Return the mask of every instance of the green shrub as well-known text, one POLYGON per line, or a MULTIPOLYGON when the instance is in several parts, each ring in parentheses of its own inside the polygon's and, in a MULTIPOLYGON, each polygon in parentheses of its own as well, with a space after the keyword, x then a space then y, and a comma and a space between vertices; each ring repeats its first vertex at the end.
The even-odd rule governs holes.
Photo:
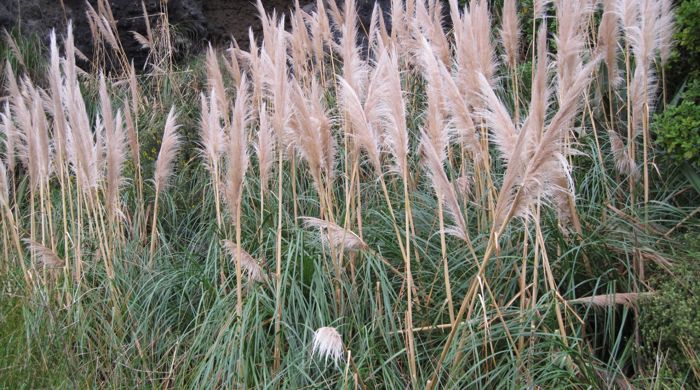
POLYGON ((666 152, 668 157, 677 162, 682 162, 686 161, 697 166, 700 159, 700 104, 700 81, 695 80, 691 83, 681 95, 681 99, 679 103, 668 107, 663 113, 655 115, 654 125, 658 143, 666 152))
POLYGON ((693 357, 688 355, 686 351, 700 351, 700 313, 697 309, 700 305, 700 283, 696 282, 700 279, 700 264, 697 260, 700 255, 700 247, 696 244, 700 238, 700 234, 696 232, 681 238, 691 247, 696 246, 690 250, 688 256, 677 260, 673 268, 673 277, 665 273, 651 279, 656 292, 655 297, 642 307, 640 324, 645 343, 644 351, 651 370, 655 363, 656 354, 660 352, 668 358, 665 364, 667 370, 671 371, 670 375, 677 378, 684 378, 687 374, 690 381, 699 379, 688 374, 692 364, 693 357))
POLYGON ((667 90, 671 96, 682 87, 683 83, 688 80, 697 79, 700 75, 700 0, 679 0, 675 9, 676 21, 674 40, 674 46, 670 60, 665 73, 667 90))

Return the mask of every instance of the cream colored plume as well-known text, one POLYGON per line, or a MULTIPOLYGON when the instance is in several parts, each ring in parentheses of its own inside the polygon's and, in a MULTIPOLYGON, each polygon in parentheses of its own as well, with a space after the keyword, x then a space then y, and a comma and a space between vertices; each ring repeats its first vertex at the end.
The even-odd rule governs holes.
POLYGON ((247 252, 241 248, 240 248, 233 242, 229 240, 222 240, 222 244, 234 262, 235 262, 238 251, 240 251, 241 255, 240 263, 248 278, 253 281, 260 282, 264 282, 268 280, 268 276, 256 259, 255 259, 247 252))
POLYGON ((26 244, 28 249, 33 253, 36 258, 36 267, 56 268, 60 268, 65 265, 65 261, 49 248, 37 242, 30 239, 23 239, 24 243, 26 244))
POLYGON ((173 172, 173 167, 177 153, 182 142, 182 138, 177 132, 179 125, 176 124, 177 115, 173 106, 168 115, 166 121, 160 149, 156 162, 154 178, 157 192, 165 190, 169 183, 169 180, 173 172))
POLYGON ((317 354, 326 361, 330 359, 337 367, 339 362, 343 359, 344 350, 342 338, 338 331, 332 327, 321 327, 315 331, 313 339, 312 353, 317 354))
POLYGON ((331 222, 312 217, 300 217, 306 227, 314 227, 319 229, 320 231, 323 242, 339 250, 358 251, 367 248, 367 244, 358 236, 354 232, 345 229, 331 222))

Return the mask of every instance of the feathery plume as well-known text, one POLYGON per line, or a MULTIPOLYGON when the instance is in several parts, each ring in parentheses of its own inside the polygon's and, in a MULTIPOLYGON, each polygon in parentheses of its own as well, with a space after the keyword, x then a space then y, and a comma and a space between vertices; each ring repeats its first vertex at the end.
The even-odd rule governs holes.
POLYGON ((273 41, 275 37, 273 33, 275 29, 275 25, 277 20, 276 10, 272 9, 274 10, 270 16, 265 10, 261 0, 256 0, 256 6, 258 13, 258 18, 260 19, 263 35, 263 46, 269 47, 273 47, 273 41))
POLYGON ((443 168, 443 164, 439 156, 431 137, 423 131, 421 139, 421 150, 424 158, 423 161, 439 201, 444 203, 448 212, 456 226, 446 228, 445 233, 452 235, 464 241, 468 241, 467 232, 467 227, 458 202, 454 188, 450 182, 443 168))
POLYGON ((64 100, 67 121, 66 130, 66 146, 68 154, 68 160, 75 175, 81 191, 88 193, 97 188, 101 179, 101 172, 98 167, 101 153, 100 145, 96 138, 101 132, 97 128, 94 136, 90 125, 89 118, 77 77, 77 67, 75 63, 76 53, 73 40, 72 25, 69 24, 65 42, 66 57, 63 66, 65 79, 64 100))
POLYGON ((112 49, 116 51, 120 50, 120 47, 111 25, 104 15, 98 14, 90 4, 86 2, 88 8, 87 8, 86 12, 88 19, 96 28, 94 29, 98 34, 93 33, 95 39, 103 38, 112 48, 112 49))
POLYGON ((247 252, 241 248, 238 247, 233 241, 224 239, 222 242, 224 247, 235 263, 237 254, 240 250, 241 256, 241 262, 240 260, 241 267, 245 272, 249 280, 257 282, 264 282, 268 280, 268 275, 254 258, 247 252))
POLYGON ((491 36, 491 17, 486 0, 472 0, 470 4, 470 21, 468 26, 471 26, 471 35, 475 45, 476 50, 473 54, 477 56, 477 61, 479 71, 492 83, 496 71, 495 50, 493 46, 493 40, 491 36))
MULTIPOLYGON (((532 206, 535 202, 546 201, 570 189, 562 188, 561 182, 570 182, 568 162, 564 154, 572 152, 563 146, 564 136, 569 129, 569 125, 580 108, 580 99, 582 92, 588 88, 590 76, 600 57, 594 57, 576 75, 570 88, 562 93, 559 108, 550 121, 542 135, 538 137, 532 134, 535 130, 531 124, 523 127, 517 135, 514 142, 503 143, 509 145, 503 157, 507 162, 507 167, 496 205, 496 232, 514 216, 526 218, 530 216, 532 206)), ((489 100, 489 106, 492 111, 488 116, 494 116, 495 102, 490 101, 495 98, 484 77, 480 76, 482 89, 489 100)), ((495 121, 489 120, 489 125, 493 133, 500 132, 495 121)))
POLYGON ((143 17, 145 23, 146 29, 146 37, 149 43, 149 46, 152 50, 154 47, 153 43, 154 41, 154 37, 151 26, 150 21, 149 15, 144 1, 142 0, 141 5, 142 5, 142 9, 143 17))
POLYGON ((294 144, 300 156, 307 162, 316 186, 319 193, 323 193, 324 189, 322 179, 322 170, 328 171, 328 161, 323 143, 324 139, 328 140, 330 131, 330 124, 323 109, 317 106, 316 110, 321 112, 311 112, 309 107, 314 102, 308 102, 303 91, 298 83, 294 83, 292 89, 295 112, 290 128, 295 138, 294 144))
MULTIPOLYGON (((547 26, 543 23, 539 29, 537 37, 537 56, 536 67, 533 80, 532 80, 530 104, 527 120, 523 125, 531 128, 531 144, 538 142, 544 130, 545 124, 546 109, 549 103, 550 93, 550 89, 548 86, 548 71, 549 65, 547 51, 547 26)), ((563 86, 559 86, 561 91, 563 86)))
POLYGON ((17 141, 18 134, 13 122, 10 110, 10 105, 9 101, 6 101, 4 107, 4 113, 0 113, 0 117, 2 120, 2 128, 4 136, 5 150, 5 159, 8 171, 13 174, 15 168, 15 162, 17 145, 18 139, 17 141))
POLYGON ((137 131, 136 127, 133 121, 129 107, 125 107, 124 113, 125 123, 127 136, 129 144, 130 153, 135 167, 140 167, 140 148, 137 131))
POLYGON ((638 0, 617 0, 615 3, 615 12, 620 20, 625 31, 627 31, 635 26, 639 17, 639 11, 638 0))
POLYGON ((344 2, 343 23, 339 26, 341 33, 341 37, 338 49, 340 55, 343 61, 342 71, 342 75, 346 82, 350 86, 357 92, 358 96, 362 97, 364 92, 367 75, 366 63, 361 59, 357 42, 357 23, 356 0, 348 0, 344 2))
POLYGON ((51 160, 50 153, 50 144, 48 134, 48 126, 42 100, 37 90, 28 79, 24 79, 22 85, 22 96, 16 96, 14 100, 18 118, 25 118, 19 120, 20 139, 25 142, 19 145, 21 154, 25 156, 23 159, 27 165, 29 174, 30 182, 33 188, 37 188, 49 177, 51 160), (25 99, 31 104, 27 107, 25 99))
POLYGON ((305 226, 310 228, 314 227, 320 230, 322 239, 325 244, 332 246, 338 250, 344 249, 348 251, 353 252, 365 249, 368 247, 364 241, 352 231, 345 229, 331 222, 312 217, 300 217, 304 223, 305 226))
POLYGON ((442 83, 442 79, 439 68, 438 62, 430 47, 426 38, 422 36, 418 39, 420 47, 416 55, 416 59, 422 70, 423 76, 426 80, 426 85, 427 107, 425 115, 424 132, 431 138, 431 142, 441 162, 446 158, 446 149, 449 141, 447 131, 444 121, 441 93, 443 90, 442 83))
POLYGON ((624 142, 616 131, 610 131, 608 132, 611 148, 617 171, 626 176, 630 176, 638 179, 640 174, 637 164, 630 156, 624 142))
POLYGON ((659 49, 660 64, 663 68, 667 63, 670 58, 673 45, 673 36, 675 31, 675 27, 674 23, 675 13, 672 7, 672 0, 660 0, 659 13, 656 29, 658 35, 657 37, 658 41, 657 46, 659 49))
POLYGON ((401 81, 398 60, 398 55, 395 49, 383 53, 377 64, 374 77, 381 77, 384 88, 381 97, 381 105, 380 109, 386 117, 383 124, 384 130, 384 143, 386 148, 392 157, 393 164, 392 170, 401 175, 403 175, 408 172, 407 162, 409 150, 409 143, 407 126, 406 122, 405 101, 401 87, 401 81))
POLYGON ((30 111, 20 90, 13 72, 11 62, 6 62, 6 76, 7 88, 9 95, 6 101, 4 119, 4 125, 5 133, 9 138, 5 140, 7 148, 6 151, 8 157, 16 153, 22 164, 29 166, 27 145, 21 141, 26 141, 27 136, 25 133, 33 130, 30 111), (14 122, 15 120, 18 126, 16 128, 14 122))
POLYGON ((308 23, 311 33, 311 42, 314 54, 314 58, 316 65, 320 65, 323 63, 325 54, 325 45, 332 43, 332 36, 329 19, 325 9, 324 0, 317 0, 315 12, 309 17, 308 23))
POLYGON ((216 169, 218 166, 219 160, 225 148, 225 136, 223 128, 221 124, 221 114, 219 110, 219 100, 216 89, 212 87, 209 99, 203 92, 201 95, 201 107, 200 130, 201 146, 200 153, 204 159, 207 168, 213 174, 217 174, 216 169))
POLYGON ((272 125, 277 135, 278 142, 282 143, 288 129, 288 125, 292 114, 291 105, 289 101, 289 85, 287 61, 287 54, 284 24, 284 18, 283 18, 275 29, 275 36, 269 45, 264 46, 261 55, 261 68, 264 79, 263 84, 273 103, 272 125))
POLYGON ((77 68, 75 60, 77 52, 74 43, 74 38, 73 33, 72 22, 68 22, 67 31, 66 35, 64 39, 65 60, 63 63, 63 68, 66 80, 66 87, 70 88, 77 83, 77 76, 76 72, 77 68))
MULTIPOLYGON (((378 175, 381 175, 380 147, 379 135, 376 128, 377 120, 376 110, 379 106, 371 104, 366 101, 364 107, 355 88, 352 87, 349 82, 342 77, 337 77, 340 84, 340 99, 344 112, 352 126, 352 134, 355 145, 359 148, 365 150, 373 167, 378 175)), ((367 97, 376 98, 376 92, 370 92, 367 97)), ((372 91, 377 91, 373 87, 372 91)))
POLYGON ((252 29, 249 29, 249 42, 250 48, 248 52, 235 48, 233 50, 234 55, 239 55, 247 64, 247 72, 250 74, 253 85, 252 97, 251 98, 254 112, 257 113, 260 111, 263 99, 263 93, 267 76, 263 71, 262 54, 257 45, 252 29))
POLYGON ((105 79, 101 73, 99 83, 99 93, 101 110, 105 128, 106 163, 107 167, 107 182, 106 205, 108 214, 112 220, 119 211, 119 190, 123 183, 122 171, 126 156, 126 137, 120 112, 118 112, 116 119, 113 117, 110 97, 107 91, 105 79))
POLYGON ((27 68, 24 56, 22 52, 19 48, 15 40, 6 29, 3 28, 3 37, 5 42, 12 52, 13 56, 17 59, 22 68, 27 69, 27 68))
POLYGON ((126 137, 121 112, 117 111, 114 128, 106 131, 106 153, 107 175, 107 186, 106 205, 108 213, 111 219, 120 214, 119 196, 119 192, 124 182, 122 172, 126 157, 126 137))
POLYGON ((60 167, 64 166, 66 158, 66 122, 64 110, 62 103, 63 79, 60 69, 60 59, 56 39, 55 30, 52 29, 50 37, 50 58, 49 79, 52 106, 51 107, 51 112, 54 118, 54 138, 56 165, 60 167))
POLYGON ((65 261, 49 248, 37 242, 30 239, 25 238, 23 240, 29 250, 33 253, 36 258, 36 267, 45 267, 51 269, 61 268, 65 265, 65 261))
POLYGON ((641 127, 644 116, 653 111, 657 84, 653 64, 657 42, 656 37, 656 20, 658 13, 658 6, 655 0, 644 0, 638 4, 639 10, 639 17, 634 26, 626 29, 626 35, 635 57, 635 68, 630 88, 633 127, 638 135, 641 131, 641 127), (647 110, 645 114, 644 110, 645 103, 647 110))
POLYGON ((618 293, 604 294, 574 299, 566 301, 569 304, 583 304, 601 307, 609 307, 615 305, 633 306, 640 300, 653 296, 655 294, 651 292, 644 292, 642 293, 618 293))
POLYGON ((343 347, 342 337, 334 327, 321 327, 315 331, 313 339, 312 353, 317 354, 324 359, 324 363, 330 358, 337 367, 339 362, 339 361, 343 359, 344 348, 343 347))
POLYGON ((4 163, 0 159, 0 207, 9 207, 9 182, 8 180, 7 169, 4 163))
POLYGON ((130 65, 128 83, 129 81, 129 88, 131 100, 131 109, 135 115, 138 114, 139 110, 140 95, 136 75, 136 73, 133 62, 130 65))
POLYGON ((176 124, 177 116, 174 106, 168 114, 165 125, 161 145, 156 162, 154 178, 157 192, 165 190, 168 185, 168 182, 173 172, 173 165, 179 148, 182 142, 181 137, 177 132, 179 125, 176 124))
POLYGON ((228 134, 226 180, 225 195, 230 214, 235 221, 237 215, 239 204, 242 196, 244 179, 248 166, 249 160, 247 148, 247 141, 246 128, 250 117, 248 110, 248 86, 247 79, 244 75, 238 88, 231 120, 231 125, 228 134))
POLYGON ((308 111, 306 100, 302 91, 298 83, 294 83, 292 89, 294 107, 295 111, 290 127, 295 139, 294 144, 301 157, 307 162, 318 191, 322 193, 321 180, 321 169, 323 157, 320 142, 320 135, 318 131, 318 127, 312 122, 312 118, 308 111))
POLYGON ((385 17, 386 14, 383 11, 378 18, 379 27, 378 25, 377 40, 377 45, 381 44, 384 47, 394 47, 391 41, 391 38, 387 28, 385 17))
POLYGON ((369 25, 369 30, 365 39, 366 39, 367 55, 377 56, 378 51, 381 46, 384 42, 379 41, 379 19, 381 15, 379 4, 375 2, 372 10, 371 17, 369 25))
POLYGON ((537 18, 542 18, 544 15, 546 11, 546 7, 551 0, 534 0, 533 3, 533 11, 536 19, 537 18))
MULTIPOLYGON (((417 1, 416 6, 415 19, 413 19, 416 25, 417 32, 422 32, 417 35, 423 35, 427 40, 432 51, 440 60, 443 64, 450 64, 451 53, 450 46, 443 27, 442 5, 440 1, 429 1, 429 9, 423 1, 417 1)), ((414 42, 412 41, 407 43, 410 48, 414 42)))
POLYGON ((482 0, 472 0, 468 10, 465 5, 463 13, 459 11, 457 0, 450 0, 451 15, 454 27, 455 61, 457 65, 457 78, 459 89, 469 103, 474 95, 478 94, 480 89, 477 74, 481 73, 492 85, 496 69, 495 56, 490 33, 491 22, 487 4, 482 0))
POLYGON ((209 44, 206 55, 206 63, 207 81, 209 88, 214 92, 211 96, 217 98, 217 103, 223 117, 228 118, 228 102, 226 98, 224 83, 223 78, 216 53, 210 44, 209 44))
POLYGON ((265 104, 264 102, 259 114, 259 124, 257 141, 254 146, 258 161, 260 176, 261 191, 265 193, 269 185, 270 175, 273 166, 275 155, 275 142, 274 131, 270 123, 269 115, 265 104))
POLYGON ((568 90, 574 81, 575 75, 580 69, 583 61, 582 56, 585 46, 585 31, 586 23, 582 22, 588 20, 588 16, 591 10, 590 6, 584 1, 573 1, 557 0, 556 5, 557 27, 558 27, 557 34, 555 38, 557 45, 557 64, 558 87, 560 92, 568 90))
MULTIPOLYGON (((404 8, 404 1, 400 0, 391 0, 391 4, 390 17, 392 26, 391 27, 391 41, 395 43, 400 42, 407 42, 409 35, 406 20, 406 16, 404 8)), ((401 45, 397 45, 397 50, 401 50, 403 46, 401 45)), ((403 55, 403 52, 399 53, 403 55)))
POLYGON ((238 58, 237 54, 239 49, 234 45, 235 39, 228 50, 229 56, 229 60, 225 61, 227 69, 229 73, 233 79, 235 85, 239 85, 241 80, 242 75, 238 58))
POLYGON ((331 127, 332 123, 327 109, 323 102, 323 90, 320 84, 314 79, 311 86, 310 103, 309 109, 312 119, 318 128, 320 138, 321 148, 323 156, 322 167, 328 181, 332 182, 335 175, 334 167, 335 167, 336 144, 333 136, 331 127))
POLYGON ((305 78, 309 77, 308 61, 310 54, 308 48, 311 47, 311 39, 304 18, 304 12, 301 8, 298 0, 294 0, 294 8, 291 14, 290 21, 290 26, 293 33, 289 35, 290 49, 294 69, 295 73, 298 78, 305 78))
POLYGON ((481 90, 481 97, 484 102, 483 105, 489 108, 478 111, 479 116, 482 118, 491 130, 491 136, 505 162, 509 163, 517 151, 516 147, 518 138, 522 134, 517 131, 516 126, 502 101, 498 98, 485 77, 481 76, 479 79, 481 90))
POLYGON ((517 12, 516 0, 505 0, 504 3, 502 13, 502 26, 500 31, 502 43, 505 51, 506 62, 513 71, 517 65, 518 50, 520 34, 520 29, 517 12))
POLYGON ((620 76, 617 62, 618 52, 619 33, 618 20, 618 15, 615 11, 615 0, 603 0, 603 13, 598 32, 598 49, 604 51, 604 57, 607 70, 608 81, 614 87, 618 85, 623 80, 620 76))
POLYGON ((482 151, 478 133, 473 121, 469 105, 460 91, 458 86, 447 68, 444 64, 439 64, 439 68, 442 79, 444 98, 443 103, 449 118, 447 126, 458 136, 460 142, 463 142, 465 147, 471 154, 475 161, 481 161, 482 157, 482 151))
POLYGON ((145 36, 141 34, 136 31, 131 31, 132 36, 141 47, 141 49, 144 49, 153 50, 154 46, 152 42, 145 36))

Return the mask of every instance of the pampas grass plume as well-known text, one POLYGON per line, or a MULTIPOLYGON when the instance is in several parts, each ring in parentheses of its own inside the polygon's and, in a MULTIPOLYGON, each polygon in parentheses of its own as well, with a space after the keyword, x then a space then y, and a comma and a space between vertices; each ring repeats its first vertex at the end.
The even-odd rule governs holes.
POLYGON ((23 239, 24 243, 26 244, 28 249, 35 255, 36 259, 36 266, 39 267, 54 268, 52 269, 64 267, 65 261, 58 256, 55 252, 38 242, 34 241, 30 239, 23 239))
POLYGON ((517 63, 518 49, 520 33, 517 11, 517 5, 515 0, 505 0, 503 6, 502 23, 502 27, 500 31, 502 41, 506 56, 506 62, 511 69, 515 69, 517 63))
POLYGON ((340 360, 342 360, 344 351, 342 337, 336 329, 332 327, 321 327, 315 331, 313 339, 312 353, 317 354, 326 361, 330 358, 337 367, 340 360))
POLYGON ((334 247, 339 250, 344 249, 348 251, 356 251, 368 248, 368 246, 358 235, 351 231, 343 228, 331 222, 312 217, 300 217, 306 227, 313 227, 318 228, 321 232, 321 236, 324 242, 334 247))
POLYGON ((241 248, 239 248, 232 240, 222 240, 222 243, 225 249, 235 262, 238 251, 240 250, 241 256, 241 262, 240 260, 241 267, 246 273, 249 279, 250 280, 258 282, 264 282, 268 280, 268 276, 261 266, 258 263, 250 254, 241 248))
POLYGON ((173 165, 178 151, 182 143, 182 138, 177 132, 179 125, 176 124, 177 116, 174 106, 170 111, 167 117, 160 149, 156 162, 154 178, 156 187, 158 191, 162 191, 167 187, 169 180, 173 173, 173 165))

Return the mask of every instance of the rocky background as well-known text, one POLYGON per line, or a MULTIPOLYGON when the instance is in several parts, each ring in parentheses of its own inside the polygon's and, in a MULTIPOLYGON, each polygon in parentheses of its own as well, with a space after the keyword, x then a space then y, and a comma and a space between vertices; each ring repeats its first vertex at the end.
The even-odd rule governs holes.
MULTIPOLYGON (((248 29, 252 27, 258 36, 260 31, 258 15, 254 0, 168 0, 167 7, 170 24, 174 26, 177 36, 177 51, 182 57, 198 51, 210 41, 215 44, 226 44, 232 35, 243 48, 248 47, 248 29)), ((73 21, 76 46, 90 58, 92 38, 86 14, 86 0, 0 0, 0 29, 14 30, 25 36, 35 35, 47 42, 50 30, 54 27, 59 34, 64 32, 68 21, 73 21)), ((145 35, 145 25, 141 0, 109 0, 120 34, 120 38, 128 57, 133 59, 138 69, 144 64, 147 54, 132 36, 131 31, 135 31, 145 35)), ((270 13, 274 8, 278 12, 284 12, 293 7, 293 0, 262 0, 264 6, 270 13)), ((358 0, 358 12, 361 22, 368 23, 375 0, 358 0)), ((161 0, 142 0, 154 24, 156 17, 161 11, 161 0)), ((315 0, 300 0, 300 4, 308 10, 312 10, 315 0)), ((387 13, 389 9, 390 0, 377 0, 387 13)), ((87 0, 97 9, 97 0, 87 0)))
MULTIPOLYGON (((167 7, 170 24, 174 26, 177 36, 178 53, 191 53, 205 46, 207 42, 222 43, 229 41, 232 35, 245 48, 248 44, 247 37, 250 26, 258 33, 259 25, 255 3, 250 0, 168 0, 167 7)), ((50 31, 54 28, 60 33, 64 32, 68 21, 72 20, 76 42, 79 49, 89 57, 92 52, 92 38, 86 15, 86 0, 0 0, 0 29, 17 30, 24 36, 35 35, 47 42, 50 31)), ((145 27, 142 0, 109 0, 114 18, 117 22, 120 38, 128 57, 134 60, 137 66, 143 65, 147 54, 132 36, 131 31, 135 31, 145 35, 145 27)), ((289 0, 263 0, 264 7, 270 12, 275 9, 282 13, 294 4, 289 0)), ((151 18, 151 23, 155 25, 156 17, 161 11, 161 0, 144 0, 143 4, 151 18)), ((96 0, 88 0, 97 9, 96 0)), ((302 0, 302 4, 309 2, 302 0)))

